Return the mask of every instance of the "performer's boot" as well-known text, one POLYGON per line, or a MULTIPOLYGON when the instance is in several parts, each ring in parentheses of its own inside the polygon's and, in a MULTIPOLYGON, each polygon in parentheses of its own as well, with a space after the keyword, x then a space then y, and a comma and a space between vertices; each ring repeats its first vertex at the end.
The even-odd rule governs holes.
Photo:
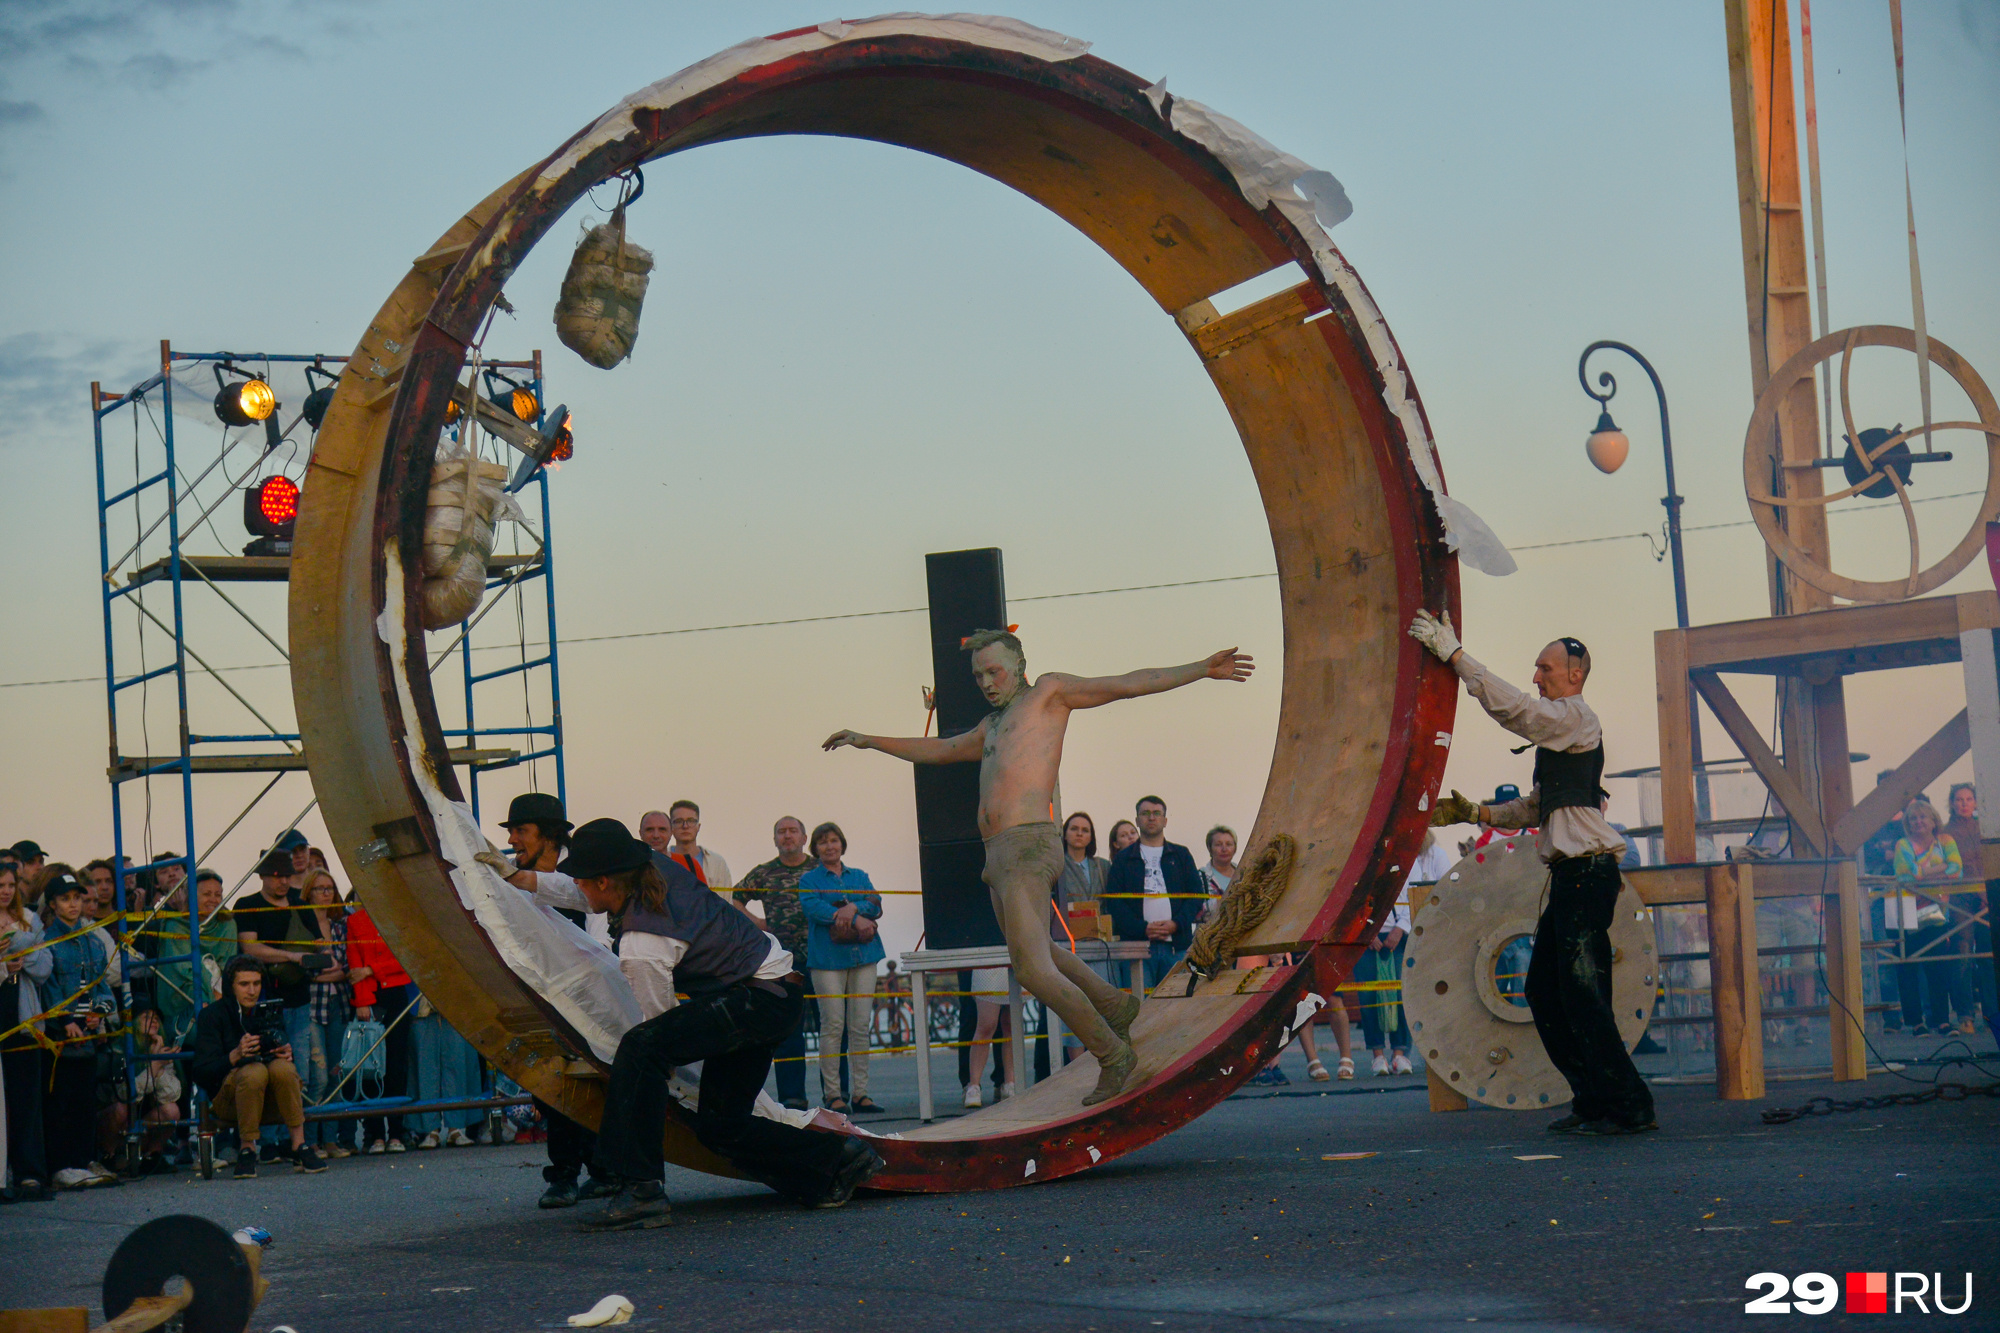
POLYGON ((1130 993, 1120 991, 1118 1000, 1109 1011, 1103 1013, 1105 1020, 1119 1040, 1130 1045, 1130 1029, 1141 1008, 1141 1001, 1130 993))
POLYGON ((1100 1060, 1100 1077, 1094 1090, 1082 1099, 1082 1105, 1091 1106, 1110 1100, 1118 1095, 1136 1068, 1137 1056, 1130 1045, 1121 1039, 1112 1051, 1100 1060))

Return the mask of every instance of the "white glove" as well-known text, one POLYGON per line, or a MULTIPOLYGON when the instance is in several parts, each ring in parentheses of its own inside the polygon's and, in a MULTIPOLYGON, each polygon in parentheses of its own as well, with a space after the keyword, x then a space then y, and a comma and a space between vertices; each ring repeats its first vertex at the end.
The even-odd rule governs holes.
POLYGON ((1426 610, 1419 609, 1408 630, 1409 634, 1443 662, 1449 664, 1453 656, 1460 651, 1462 646, 1453 631, 1448 612, 1435 617, 1426 610))
POLYGON ((510 877, 517 872, 517 868, 505 855, 494 849, 489 848, 475 855, 475 861, 491 868, 504 879, 510 877))

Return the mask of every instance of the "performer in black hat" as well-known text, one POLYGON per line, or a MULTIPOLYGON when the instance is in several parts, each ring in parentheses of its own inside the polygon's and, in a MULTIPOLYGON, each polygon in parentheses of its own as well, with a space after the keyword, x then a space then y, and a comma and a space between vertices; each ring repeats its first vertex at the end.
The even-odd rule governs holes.
POLYGON ((1568 636, 1549 643, 1536 658, 1532 676, 1538 695, 1527 694, 1501 680, 1464 652, 1447 618, 1419 610, 1407 632, 1453 669, 1479 704, 1505 729, 1537 746, 1532 788, 1526 797, 1499 804, 1475 804, 1455 790, 1432 811, 1432 825, 1472 822, 1503 828, 1537 827, 1536 848, 1551 872, 1547 904, 1538 922, 1524 991, 1534 1022, 1551 1061, 1573 1089, 1572 1112, 1547 1126, 1553 1132, 1604 1135, 1635 1134, 1657 1129, 1653 1098, 1623 1045, 1612 1009, 1612 952, 1608 936, 1622 882, 1619 866, 1626 842, 1603 817, 1603 739, 1598 717, 1580 695, 1592 665, 1586 645, 1568 636))
MULTIPOLYGON (((675 1067, 702 1061, 695 1136, 746 1174, 811 1207, 837 1207, 886 1164, 861 1139, 807 1130, 753 1114, 776 1048, 797 1028, 803 1001, 803 979, 789 950, 682 867, 636 838, 616 819, 599 819, 575 829, 568 856, 556 874, 537 874, 531 887, 552 906, 560 899, 611 914, 618 924, 621 966, 649 1018, 624 1033, 613 1063, 593 1161, 595 1173, 620 1185, 601 1218, 585 1224, 594 1231, 654 1227, 672 1221, 664 1186, 663 1135, 669 1108, 669 1079, 675 1067), (689 997, 674 1004, 676 989, 689 997)), ((505 861, 489 852, 480 859, 500 870, 505 861)), ((509 881, 530 888, 519 874, 509 881)))
MULTIPOLYGON (((542 1170, 547 1187, 538 1200, 538 1208, 553 1209, 574 1206, 578 1201, 610 1196, 616 1188, 584 1174, 595 1147, 595 1134, 538 1098, 533 1102, 545 1126, 548 1163, 542 1170)), ((562 801, 553 794, 529 792, 514 797, 502 825, 508 832, 507 842, 514 855, 513 865, 502 874, 514 871, 553 872, 567 847, 571 828, 562 801)), ((590 929, 590 920, 583 911, 560 907, 556 909, 579 928, 590 929)), ((601 916, 593 933, 603 938, 601 916)))

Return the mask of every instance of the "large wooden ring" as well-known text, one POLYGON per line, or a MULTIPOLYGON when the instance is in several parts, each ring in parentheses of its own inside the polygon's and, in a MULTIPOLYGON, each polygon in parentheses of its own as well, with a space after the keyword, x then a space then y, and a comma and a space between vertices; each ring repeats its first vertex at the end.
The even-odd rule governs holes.
MULTIPOLYGON (((1079 1099, 1095 1077, 1087 1061, 986 1112, 877 1142, 890 1167, 874 1184, 913 1191, 982 1188, 1057 1178, 1143 1145, 1210 1108, 1267 1059, 1310 1001, 1341 979, 1413 860, 1449 749, 1456 679, 1403 633, 1418 607, 1457 610, 1456 564, 1442 540, 1437 463, 1408 373, 1377 309, 1291 184, 1304 165, 1192 103, 1180 104, 1069 41, 1010 21, 898 18, 804 30, 743 44, 631 97, 474 207, 413 265, 359 343, 319 436, 298 525, 289 610, 297 711, 326 824, 372 915, 424 993, 486 1057, 542 1099, 588 1126, 600 1118, 603 1082, 555 1009, 511 971, 455 893, 427 799, 461 800, 425 673, 416 594, 424 493, 449 394, 480 322, 520 259, 587 189, 630 167, 710 142, 769 134, 829 134, 899 144, 965 164, 1038 200, 1102 246, 1182 326, 1233 414, 1271 521, 1285 625, 1283 695, 1272 769, 1247 852, 1278 831, 1296 838, 1300 857, 1285 894, 1242 953, 1295 952, 1297 965, 1223 975, 1186 997, 1149 1000, 1135 1028, 1142 1064, 1131 1094, 1085 1113, 1079 1099), (1306 275, 1290 290, 1219 318, 1206 298, 1291 261, 1306 275)), ((670 1161, 726 1174, 678 1118, 666 1128, 670 1161)))

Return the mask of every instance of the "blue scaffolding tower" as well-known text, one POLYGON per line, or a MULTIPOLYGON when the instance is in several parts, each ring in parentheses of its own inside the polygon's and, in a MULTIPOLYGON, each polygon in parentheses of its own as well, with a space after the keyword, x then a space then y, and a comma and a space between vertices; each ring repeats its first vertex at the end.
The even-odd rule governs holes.
MULTIPOLYGON (((131 879, 179 865, 188 909, 195 907, 197 870, 287 773, 308 769, 296 725, 271 720, 190 642, 187 597, 192 588, 212 593, 288 661, 283 635, 267 632, 223 585, 288 581, 289 537, 278 550, 253 542, 242 556, 187 550, 186 540, 205 526, 220 544, 213 516, 286 447, 300 481, 311 446, 291 439, 303 423, 315 434, 345 356, 176 351, 163 339, 157 371, 122 393, 105 393, 101 380, 90 385, 95 452, 116 905, 121 920, 131 907, 131 879), (281 428, 282 402, 266 419, 231 423, 224 415, 221 449, 211 458, 194 457, 175 440, 175 372, 213 370, 220 394, 285 371, 304 375, 305 405, 281 428), (179 791, 182 854, 137 865, 127 861, 127 787, 142 783, 149 832, 154 780, 170 780, 179 791), (142 735, 148 687, 170 678, 175 692, 178 743, 171 752, 128 753, 121 730, 121 704, 138 688, 142 735), (271 781, 197 853, 196 778, 208 774, 268 774, 271 781), (212 680, 254 718, 261 731, 229 726, 209 732, 196 726, 190 710, 190 677, 212 680), (132 477, 129 486, 112 482, 105 427, 119 412, 132 415, 132 477), (232 480, 227 460, 261 431, 262 451, 232 480), (133 610, 138 663, 130 662, 115 625, 128 607, 133 610), (147 660, 148 625, 172 648, 157 666, 147 660), (202 506, 202 486, 219 470, 222 492, 202 506), (166 616, 145 603, 148 588, 167 593, 166 616), (121 534, 129 518, 133 541, 113 537, 114 517, 121 534), (203 465, 191 479, 184 461, 203 465)), ((534 467, 515 489, 536 489, 541 533, 532 551, 490 558, 483 602, 433 664, 433 672, 455 651, 461 661, 464 725, 444 730, 473 812, 479 815, 481 774, 553 760, 557 796, 566 799, 556 605, 548 467, 534 467), (472 643, 473 628, 512 594, 520 643, 514 662, 489 671, 476 670, 471 655, 503 647, 472 643), (525 713, 519 725, 481 725, 498 707, 490 691, 513 680, 520 682, 525 713), (522 593, 541 579, 543 651, 530 658, 522 593), (546 721, 535 720, 535 685, 546 700, 546 721)), ((460 416, 491 423, 496 402, 531 426, 539 426, 546 407, 540 351, 526 361, 475 361, 460 416)), ((128 962, 125 1003, 134 977, 154 974, 159 964, 186 965, 192 1012, 204 1003, 201 930, 190 925, 187 953, 128 962)), ((141 1129, 129 1078, 128 1155, 135 1161, 141 1129)), ((314 799, 278 835, 291 832, 312 811, 314 799)), ((251 878, 247 871, 225 893, 226 904, 251 878)), ((487 446, 504 456, 501 439, 488 431, 487 446)), ((125 1037, 128 1071, 135 1051, 130 1032, 125 1037)))

